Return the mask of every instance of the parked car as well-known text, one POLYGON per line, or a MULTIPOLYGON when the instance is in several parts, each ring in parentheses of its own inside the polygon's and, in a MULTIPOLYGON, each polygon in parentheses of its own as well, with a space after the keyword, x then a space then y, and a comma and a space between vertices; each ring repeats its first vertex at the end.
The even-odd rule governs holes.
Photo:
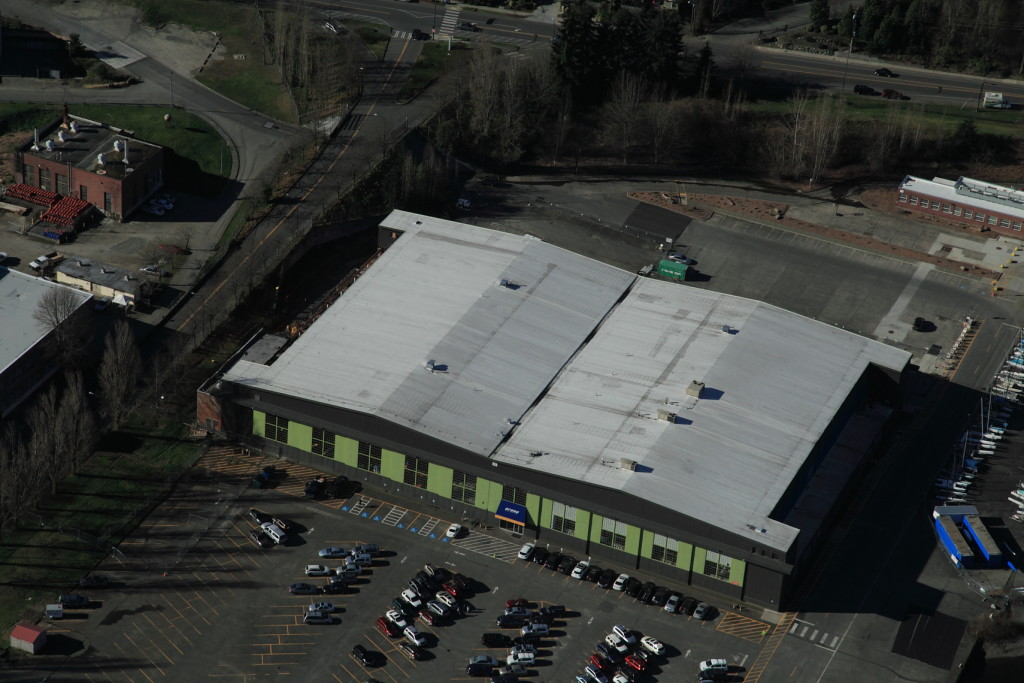
POLYGON ((663 607, 664 611, 674 614, 679 609, 683 596, 677 592, 672 592, 668 597, 663 607))
POLYGON ((608 680, 604 673, 592 666, 587 666, 584 670, 585 675, 592 681, 595 683, 608 683, 608 680))
POLYGON ((334 604, 329 602, 316 602, 311 604, 307 607, 307 611, 320 611, 328 613, 333 613, 336 609, 334 604))
POLYGON ((333 574, 333 570, 323 565, 311 564, 305 567, 305 575, 308 577, 325 577, 333 574))
POLYGON ((496 619, 496 626, 500 628, 521 628, 525 620, 522 616, 514 615, 499 615, 496 619))
POLYGON ((509 654, 528 653, 536 654, 537 650, 536 644, 532 643, 517 643, 508 649, 509 654))
POLYGON ((448 593, 452 596, 458 598, 463 597, 465 591, 458 586, 450 582, 446 582, 442 584, 442 588, 448 593))
POLYGON ((459 537, 463 532, 463 526, 459 524, 451 524, 447 530, 445 534, 446 538, 451 539, 455 539, 459 537))
POLYGON ((454 607, 458 602, 458 600, 447 592, 442 590, 437 592, 435 596, 436 601, 450 608, 454 607))
POLYGON ((325 478, 321 476, 313 479, 306 483, 304 490, 304 497, 311 499, 322 498, 325 478))
POLYGON ((536 547, 534 543, 525 543, 520 549, 518 555, 518 559, 528 561, 533 554, 536 547))
POLYGON ((606 659, 613 664, 621 663, 622 657, 616 649, 604 642, 600 642, 595 645, 595 650, 599 653, 606 659))
POLYGON ((879 68, 874 71, 874 75, 884 77, 894 78, 899 76, 899 74, 893 72, 887 68, 879 68))
POLYGON ((869 96, 878 95, 877 91, 870 87, 865 85, 858 84, 854 86, 854 92, 857 94, 869 96))
POLYGON ((904 97, 902 93, 898 91, 891 89, 882 89, 881 96, 886 99, 891 99, 902 100, 904 97))
POLYGON ((145 265, 147 266, 140 267, 139 270, 141 272, 158 277, 158 278, 169 277, 170 273, 161 269, 155 265, 145 265))
POLYGON ((110 305, 112 301, 111 297, 107 296, 98 297, 94 306, 94 310, 98 311, 102 311, 106 309, 110 305))
POLYGON ((296 524, 288 519, 278 517, 273 518, 273 524, 274 524, 287 534, 294 533, 296 530, 296 524))
POLYGON ((517 607, 528 607, 529 601, 524 598, 515 598, 506 600, 505 606, 506 610, 510 608, 517 607))
POLYGON ((631 577, 627 574, 624 573, 619 575, 612 586, 612 589, 616 591, 622 591, 626 583, 631 577))
POLYGON ((639 671, 645 671, 647 662, 642 658, 635 655, 630 655, 625 657, 625 663, 629 666, 639 671))
POLYGON ((449 613, 449 609, 447 606, 436 600, 430 600, 426 605, 428 610, 441 617, 446 617, 449 613))
POLYGON ((257 529, 249 532, 248 537, 254 544, 261 548, 268 548, 275 545, 274 541, 263 531, 257 529))
POLYGON ((547 635, 549 631, 548 625, 544 624, 527 624, 521 627, 521 635, 547 635))
POLYGON ((422 610, 417 616, 418 619, 430 626, 434 626, 442 622, 444 618, 437 614, 428 610, 422 610))
POLYGON ((324 490, 324 495, 328 497, 340 497, 344 491, 349 485, 349 480, 344 476, 338 476, 325 485, 324 490))
POLYGON ((340 577, 332 577, 331 581, 321 589, 324 594, 341 594, 347 592, 349 589, 347 580, 345 580, 340 577))
POLYGON ((320 558, 327 559, 339 559, 347 557, 349 553, 343 547, 329 547, 318 550, 318 555, 320 558))
POLYGON ((494 633, 484 633, 481 637, 481 644, 486 647, 499 648, 505 648, 511 646, 512 642, 512 638, 504 634, 494 633))
POLYGON ((90 604, 90 600, 86 596, 79 594, 63 594, 58 597, 57 603, 66 608, 85 608, 90 604))
POLYGON ((409 589, 405 589, 401 594, 402 599, 406 601, 411 606, 417 608, 422 606, 422 601, 416 593, 409 589))
POLYGON ((543 565, 547 560, 550 554, 549 550, 545 548, 536 548, 533 553, 532 560, 534 563, 543 565))
POLYGON ((591 565, 587 570, 584 579, 590 582, 596 583, 603 571, 600 567, 595 565, 591 565))
POLYGON ((330 624, 334 623, 335 619, 331 614, 319 611, 307 611, 302 621, 307 624, 330 624))
POLYGON ((636 638, 630 629, 623 625, 619 624, 613 626, 612 633, 618 636, 629 645, 636 644, 636 638))
POLYGON ((631 597, 636 598, 642 588, 643 584, 640 580, 632 576, 626 583, 622 591, 631 597))
POLYGON ((605 569, 603 573, 599 577, 597 582, 599 587, 607 589, 611 587, 618 573, 611 569, 605 569))
POLYGON ((694 619, 703 620, 709 617, 711 608, 709 604, 705 602, 700 602, 694 611, 693 615, 694 619))
POLYGON ((666 258, 670 260, 688 265, 695 265, 696 263, 695 259, 690 258, 679 252, 671 251, 666 254, 666 258))
POLYGON ((307 583, 294 583, 289 586, 289 593, 294 594, 317 594, 321 592, 319 588, 307 583))
POLYGON ((407 656, 413 660, 421 660, 425 653, 419 647, 410 643, 400 642, 396 646, 407 656))
POLYGON ((400 635, 401 629, 396 625, 384 617, 381 617, 377 619, 376 625, 379 631, 386 636, 393 637, 400 635))
POLYGON ((505 608, 504 613, 507 616, 517 616, 525 618, 531 615, 532 611, 529 609, 520 605, 514 605, 505 608))
POLYGON ((518 681, 518 676, 528 676, 530 670, 522 664, 514 663, 503 666, 498 669, 499 678, 492 678, 491 683, 507 681, 514 683, 518 681))
POLYGON ((557 566, 557 571, 562 574, 569 575, 573 570, 577 563, 577 559, 569 556, 564 556, 557 566))
POLYGON ((262 512, 255 508, 250 508, 248 512, 248 516, 255 524, 260 525, 265 523, 272 522, 273 517, 266 513, 262 512))
POLYGON ((637 597, 637 600, 643 603, 649 603, 657 588, 653 582, 646 582, 642 587, 637 597))
POLYGON ((352 647, 352 654, 356 657, 358 661, 365 666, 375 666, 379 661, 378 653, 369 650, 359 643, 352 647))
POLYGON ((410 625, 403 629, 403 633, 406 639, 417 646, 421 646, 425 645, 427 641, 424 635, 419 632, 415 627, 410 625))
POLYGON ((565 615, 567 609, 562 605, 550 605, 540 608, 539 613, 544 615, 548 615, 555 618, 559 618, 565 615))
POLYGON ((669 588, 658 586, 651 598, 651 604, 658 606, 663 606, 666 602, 671 592, 669 588))
POLYGON ((665 646, 655 638, 651 636, 644 636, 641 640, 641 646, 649 652, 656 655, 663 655, 665 652, 665 646))
POLYGON ((466 671, 466 676, 471 677, 477 677, 488 676, 492 674, 495 667, 491 664, 481 662, 483 663, 472 663, 467 666, 466 671))
POLYGON ((561 553, 554 552, 549 555, 547 559, 543 564, 544 568, 551 570, 555 570, 557 568, 563 557, 561 553))
POLYGON ((501 665, 500 661, 495 657, 484 655, 475 655, 470 658, 467 665, 480 664, 486 664, 492 667, 497 667, 501 665))
POLYGON ((576 564, 571 573, 571 578, 582 580, 590 566, 589 562, 583 559, 576 564))
POLYGON ((692 615, 694 611, 699 603, 695 598, 691 597, 686 597, 682 602, 679 610, 682 614, 687 615, 692 615))
POLYGON ((404 628, 409 625, 404 614, 397 610, 392 609, 385 612, 385 617, 399 628, 404 628))
POLYGON ((621 637, 614 633, 612 633, 605 636, 605 643, 616 650, 616 652, 624 654, 624 653, 628 652, 629 648, 626 642, 621 637))
POLYGON ((516 652, 507 656, 506 661, 507 665, 519 664, 528 665, 532 665, 536 663, 536 654, 529 652, 516 652))

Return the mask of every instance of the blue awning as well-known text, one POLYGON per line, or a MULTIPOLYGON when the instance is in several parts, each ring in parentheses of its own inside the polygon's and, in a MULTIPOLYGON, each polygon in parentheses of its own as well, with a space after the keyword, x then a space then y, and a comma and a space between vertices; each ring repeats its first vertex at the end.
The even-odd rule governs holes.
POLYGON ((526 525, 527 515, 527 510, 525 506, 506 501, 507 500, 501 500, 495 514, 498 519, 522 525, 526 525))

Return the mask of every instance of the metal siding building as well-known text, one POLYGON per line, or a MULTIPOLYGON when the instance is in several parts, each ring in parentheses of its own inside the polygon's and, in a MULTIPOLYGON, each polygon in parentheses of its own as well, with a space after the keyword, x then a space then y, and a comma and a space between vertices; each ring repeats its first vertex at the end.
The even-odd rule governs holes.
POLYGON ((433 506, 439 515, 493 523, 501 507, 500 526, 625 570, 641 567, 675 585, 699 585, 733 597, 779 607, 842 507, 841 500, 864 460, 884 435, 911 354, 756 301, 643 278, 530 238, 396 211, 381 224, 381 233, 397 235, 386 252, 304 334, 275 354, 243 355, 199 392, 199 418, 213 429, 263 448, 433 506), (514 524, 519 514, 526 516, 525 529, 514 524))

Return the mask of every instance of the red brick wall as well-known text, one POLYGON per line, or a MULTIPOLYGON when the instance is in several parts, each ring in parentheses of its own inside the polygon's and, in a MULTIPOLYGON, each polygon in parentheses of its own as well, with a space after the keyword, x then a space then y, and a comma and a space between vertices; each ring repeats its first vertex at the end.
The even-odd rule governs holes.
POLYGON ((988 230, 1024 239, 1024 218, 1000 211, 996 207, 980 209, 966 206, 924 194, 900 190, 897 199, 897 204, 901 209, 982 231, 988 230), (984 217, 982 221, 977 220, 979 215, 984 217), (991 220, 994 216, 995 222, 991 220))

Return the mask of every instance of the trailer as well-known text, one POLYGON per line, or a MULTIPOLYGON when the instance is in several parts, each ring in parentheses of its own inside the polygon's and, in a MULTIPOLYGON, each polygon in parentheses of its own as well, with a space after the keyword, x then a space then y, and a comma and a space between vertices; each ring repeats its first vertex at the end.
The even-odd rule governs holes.
POLYGON ((1012 103, 1000 92, 985 92, 983 99, 983 108, 990 109, 1012 109, 1012 103))

